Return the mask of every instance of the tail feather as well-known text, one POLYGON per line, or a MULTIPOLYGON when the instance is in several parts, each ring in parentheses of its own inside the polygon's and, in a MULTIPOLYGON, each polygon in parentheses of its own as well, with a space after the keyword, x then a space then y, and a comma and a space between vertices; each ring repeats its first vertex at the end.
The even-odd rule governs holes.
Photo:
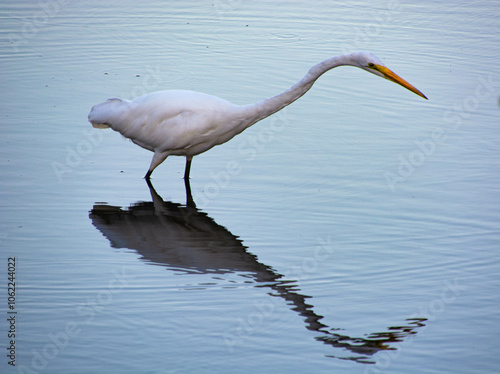
POLYGON ((116 98, 111 98, 104 102, 93 106, 88 116, 88 118, 91 123, 93 127, 103 129, 113 127, 113 123, 119 122, 127 108, 127 103, 129 102, 116 98))

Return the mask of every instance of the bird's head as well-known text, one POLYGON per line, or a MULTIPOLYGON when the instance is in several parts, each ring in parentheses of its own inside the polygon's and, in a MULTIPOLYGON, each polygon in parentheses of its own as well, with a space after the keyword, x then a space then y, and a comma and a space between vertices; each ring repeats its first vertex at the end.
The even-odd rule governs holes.
POLYGON ((349 54, 349 64, 358 67, 371 73, 381 77, 389 80, 402 86, 427 100, 427 98, 425 95, 412 85, 396 74, 384 65, 380 59, 372 53, 368 52, 361 51, 349 54))

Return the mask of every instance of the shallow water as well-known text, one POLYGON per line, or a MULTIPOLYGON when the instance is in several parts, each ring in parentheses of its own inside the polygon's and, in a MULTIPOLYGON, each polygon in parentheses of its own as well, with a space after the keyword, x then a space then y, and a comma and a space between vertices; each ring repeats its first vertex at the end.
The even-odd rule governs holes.
POLYGON ((0 163, 2 283, 3 287, 1 345, 10 346, 8 312, 15 311, 15 368, 4 355, 0 362, 1 372, 77 373, 96 372, 260 373, 357 372, 486 373, 498 371, 500 261, 498 256, 500 212, 499 99, 499 9, 492 1, 450 6, 433 2, 355 2, 327 5, 322 2, 252 2, 221 0, 204 4, 192 1, 152 2, 146 7, 135 2, 8 1, 0 4, 0 124, 3 130, 0 163), (159 89, 189 89, 210 93, 242 105, 277 94, 301 78, 311 65, 332 55, 355 49, 368 49, 429 97, 428 102, 400 87, 356 69, 342 68, 326 73, 304 97, 281 112, 255 125, 228 143, 193 159, 191 186, 195 207, 187 206, 183 178, 184 158, 171 157, 154 172, 151 187, 142 179, 152 155, 111 131, 93 129, 85 119, 91 106, 110 97, 130 98, 159 89), (16 257, 16 309, 8 310, 8 257, 16 257))

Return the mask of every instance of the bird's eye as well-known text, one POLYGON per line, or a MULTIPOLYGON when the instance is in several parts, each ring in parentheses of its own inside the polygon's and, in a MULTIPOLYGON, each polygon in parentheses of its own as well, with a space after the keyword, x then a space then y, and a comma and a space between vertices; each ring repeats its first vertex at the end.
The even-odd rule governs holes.
POLYGON ((375 64, 371 62, 369 62, 368 65, 368 67, 373 68, 374 68, 375 64))

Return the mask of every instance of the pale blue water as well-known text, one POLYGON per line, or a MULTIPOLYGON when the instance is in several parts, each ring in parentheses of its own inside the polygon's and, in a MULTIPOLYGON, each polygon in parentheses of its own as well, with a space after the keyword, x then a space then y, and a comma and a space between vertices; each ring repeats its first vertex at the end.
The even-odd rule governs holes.
POLYGON ((493 1, 456 4, 429 2, 358 2, 342 3, 217 0, 213 2, 66 2, 4 1, 0 6, 1 231, 1 300, 1 373, 482 373, 498 372, 500 260, 500 154, 499 8, 493 1), (187 207, 183 180, 184 159, 171 157, 154 172, 151 190, 142 178, 152 155, 111 131, 93 129, 85 119, 92 105, 113 96, 129 98, 160 89, 189 89, 210 93, 243 105, 279 93, 301 78, 311 65, 333 55, 356 49, 369 50, 429 97, 428 102, 396 85, 352 68, 339 68, 321 77, 310 92, 280 113, 261 122, 229 142, 193 159, 191 189, 197 208, 187 207), (8 365, 8 257, 16 257, 15 367, 8 365))

